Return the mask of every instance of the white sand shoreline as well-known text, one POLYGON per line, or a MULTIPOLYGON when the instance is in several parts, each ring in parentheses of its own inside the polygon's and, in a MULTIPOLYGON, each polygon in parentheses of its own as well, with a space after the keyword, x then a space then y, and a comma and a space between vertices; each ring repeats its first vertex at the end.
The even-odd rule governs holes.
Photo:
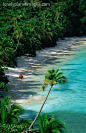
MULTIPOLYGON (((34 66, 39 64, 39 65, 43 64, 46 60, 47 58, 51 58, 54 55, 59 52, 60 53, 61 53, 65 50, 73 45, 77 45, 80 44, 80 40, 83 44, 85 40, 86 42, 86 37, 65 37, 64 40, 61 40, 59 39, 56 44, 58 44, 54 47, 49 47, 41 50, 37 50, 37 56, 35 57, 22 56, 17 58, 17 67, 13 68, 8 67, 8 70, 5 70, 5 73, 8 77, 9 75, 10 85, 13 85, 13 89, 12 86, 10 88, 15 91, 15 87, 18 82, 19 82, 18 77, 18 76, 21 72, 24 76, 24 81, 27 81, 27 75, 25 74, 29 73, 30 74, 34 71, 30 70, 28 70, 32 67, 34 67, 34 66)), ((22 103, 23 101, 21 100, 26 100, 20 96, 19 97, 16 93, 15 96, 13 91, 13 95, 12 92, 8 94, 13 96, 11 97, 14 97, 15 101, 14 99, 13 102, 22 103)), ((39 95, 35 95, 31 97, 28 96, 31 100, 32 98, 36 100, 40 99, 41 101, 42 97, 40 95, 38 96, 39 95)), ((17 88, 18 90, 18 85, 17 88)))
POLYGON ((8 67, 8 70, 6 71, 5 72, 6 75, 10 77, 9 78, 11 81, 12 77, 18 77, 19 74, 25 72, 23 71, 27 72, 29 67, 31 67, 36 63, 40 62, 40 64, 43 64, 45 60, 45 58, 49 57, 47 58, 51 57, 51 55, 55 54, 60 51, 61 53, 63 49, 64 50, 65 50, 69 47, 75 44, 79 44, 80 42, 78 41, 82 41, 85 40, 86 42, 86 37, 67 37, 69 38, 64 38, 64 40, 58 40, 56 44, 58 44, 54 47, 49 47, 41 50, 37 50, 36 54, 37 53, 36 57, 22 56, 17 58, 17 67, 13 68, 8 67))

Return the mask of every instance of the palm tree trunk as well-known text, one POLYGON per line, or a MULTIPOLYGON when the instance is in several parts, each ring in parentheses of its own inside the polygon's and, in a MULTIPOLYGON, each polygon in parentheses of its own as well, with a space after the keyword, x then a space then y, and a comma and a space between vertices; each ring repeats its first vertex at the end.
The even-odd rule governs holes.
POLYGON ((16 48, 14 51, 16 51, 17 50, 20 39, 20 34, 19 36, 16 48))
POLYGON ((53 85, 51 85, 51 86, 45 99, 38 113, 30 126, 29 129, 30 130, 33 125, 36 121, 44 105, 47 99, 50 92, 53 85))

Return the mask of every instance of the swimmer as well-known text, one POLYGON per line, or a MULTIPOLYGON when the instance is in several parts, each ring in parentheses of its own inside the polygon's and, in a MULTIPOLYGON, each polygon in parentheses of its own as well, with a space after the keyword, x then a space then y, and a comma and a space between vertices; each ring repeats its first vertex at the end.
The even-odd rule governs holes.
POLYGON ((22 79, 23 77, 23 75, 21 73, 19 76, 19 79, 22 79))

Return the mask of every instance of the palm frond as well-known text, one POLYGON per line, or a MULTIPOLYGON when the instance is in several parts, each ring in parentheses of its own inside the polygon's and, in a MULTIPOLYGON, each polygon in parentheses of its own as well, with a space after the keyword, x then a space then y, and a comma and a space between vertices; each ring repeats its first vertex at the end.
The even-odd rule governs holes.
POLYGON ((14 114, 17 115, 23 114, 24 111, 23 108, 15 103, 11 106, 10 113, 10 114, 14 114))
POLYGON ((45 79, 49 79, 49 78, 51 74, 48 73, 45 75, 45 79))
POLYGON ((5 112, 4 101, 1 101, 1 123, 4 124, 5 120, 5 112))
POLYGON ((57 69, 56 72, 57 73, 62 69, 57 69))
POLYGON ((64 128, 65 130, 66 126, 65 124, 61 119, 57 118, 57 120, 54 116, 50 116, 46 114, 44 115, 40 115, 39 122, 39 129, 41 133, 52 133, 50 132, 55 133, 62 133, 63 131, 64 128))
POLYGON ((56 74, 56 79, 61 78, 63 74, 63 72, 60 72, 56 74))
POLYGON ((49 83, 51 81, 48 79, 44 79, 44 81, 45 83, 49 83))
POLYGON ((18 114, 19 110, 20 109, 14 109, 14 111, 13 109, 11 113, 12 115, 16 114, 16 111, 18 114))
POLYGON ((58 82, 60 83, 63 83, 67 81, 67 78, 65 76, 61 76, 63 77, 58 78, 58 82))
POLYGON ((52 85, 58 84, 58 82, 54 81, 52 81, 52 85))
POLYGON ((54 67, 52 70, 48 70, 48 73, 51 74, 55 72, 55 71, 54 67))
POLYGON ((46 90, 44 89, 47 88, 48 84, 49 83, 44 83, 42 86, 42 91, 46 90))
POLYGON ((44 119, 44 118, 40 113, 39 121, 38 125, 39 123, 39 128, 41 132, 42 133, 43 133, 44 125, 43 123, 44 119))
POLYGON ((11 101, 10 97, 8 96, 6 96, 4 100, 5 104, 5 105, 9 105, 9 104, 11 101))
POLYGON ((20 117, 16 115, 12 115, 10 113, 7 118, 6 124, 7 123, 11 124, 9 123, 13 124, 16 124, 18 122, 19 118, 20 117))

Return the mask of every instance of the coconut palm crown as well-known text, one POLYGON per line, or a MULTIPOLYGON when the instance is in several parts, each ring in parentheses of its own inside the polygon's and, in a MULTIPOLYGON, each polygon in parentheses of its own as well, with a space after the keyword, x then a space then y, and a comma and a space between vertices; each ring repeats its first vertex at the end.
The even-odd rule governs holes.
POLYGON ((56 84, 66 82, 67 80, 67 79, 64 75, 63 77, 63 72, 58 72, 61 70, 59 69, 56 70, 54 69, 50 70, 48 70, 48 72, 45 76, 44 83, 42 87, 42 91, 44 91, 45 87, 46 89, 48 85, 52 86, 56 84))

